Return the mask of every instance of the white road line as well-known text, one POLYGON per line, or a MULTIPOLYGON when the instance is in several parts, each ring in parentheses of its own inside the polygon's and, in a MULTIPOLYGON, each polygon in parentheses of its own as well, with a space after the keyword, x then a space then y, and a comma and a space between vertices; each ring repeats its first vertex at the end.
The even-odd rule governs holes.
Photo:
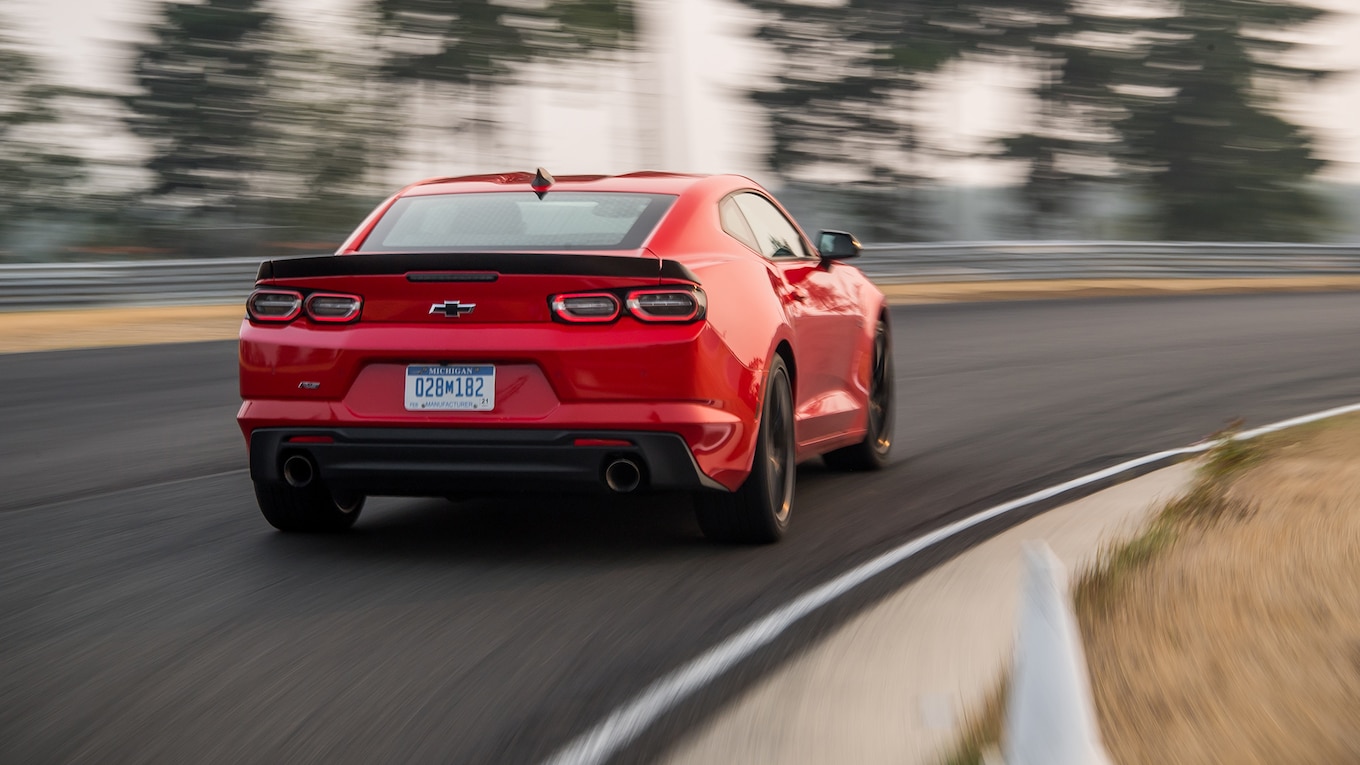
MULTIPOLYGON (((801 595, 647 687, 643 692, 612 712, 608 717, 549 757, 542 765, 600 765, 638 737, 660 716, 783 634, 799 620, 885 571, 950 537, 1006 513, 1165 459, 1204 452, 1212 448, 1214 442, 1206 442, 1148 455, 1045 489, 989 509, 926 534, 885 553, 801 595)), ((1296 417, 1239 433, 1234 438, 1244 440, 1360 410, 1360 403, 1296 417)))

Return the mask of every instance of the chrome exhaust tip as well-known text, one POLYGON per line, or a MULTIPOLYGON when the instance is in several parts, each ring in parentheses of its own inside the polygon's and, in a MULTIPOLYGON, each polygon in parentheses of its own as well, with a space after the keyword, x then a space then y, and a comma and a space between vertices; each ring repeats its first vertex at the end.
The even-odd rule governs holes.
POLYGON ((316 470, 310 458, 296 454, 287 458, 283 464, 283 475, 287 483, 294 488, 304 488, 311 484, 315 477, 316 470))
POLYGON ((619 493, 630 493, 639 487, 642 477, 640 467, 630 459, 619 458, 609 463, 604 472, 605 483, 612 492, 619 493))

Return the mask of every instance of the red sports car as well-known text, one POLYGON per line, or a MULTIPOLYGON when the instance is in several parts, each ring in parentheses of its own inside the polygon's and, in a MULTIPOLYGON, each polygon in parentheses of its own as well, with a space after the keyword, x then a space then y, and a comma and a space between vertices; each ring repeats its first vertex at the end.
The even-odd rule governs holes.
POLYGON ((690 492, 702 531, 714 540, 763 544, 780 539, 790 520, 796 463, 821 455, 830 466, 877 469, 888 459, 893 425, 893 383, 889 315, 882 292, 845 260, 859 255, 859 244, 846 232, 823 232, 814 247, 771 194, 744 177, 644 173, 554 178, 541 171, 428 180, 408 186, 380 205, 334 255, 263 262, 240 332, 240 412, 258 504, 268 522, 285 531, 336 531, 353 525, 367 495, 448 496, 515 491, 690 492))

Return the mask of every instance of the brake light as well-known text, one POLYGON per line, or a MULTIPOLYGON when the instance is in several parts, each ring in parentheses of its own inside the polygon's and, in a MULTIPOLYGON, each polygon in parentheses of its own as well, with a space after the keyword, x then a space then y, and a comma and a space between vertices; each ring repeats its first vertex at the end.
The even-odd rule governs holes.
POLYGON ((573 323, 607 323, 617 318, 621 310, 619 298, 610 293, 585 293, 554 296, 551 300, 551 305, 554 316, 560 320, 573 323))
POLYGON ((249 318, 256 321, 281 323, 291 321, 301 313, 303 298, 299 292, 289 290, 261 289, 255 291, 248 297, 246 306, 249 318))
POLYGON ((652 322, 689 322, 701 318, 706 308, 706 300, 703 292, 697 288, 692 290, 680 289, 664 289, 636 290, 629 293, 626 303, 629 312, 640 320, 652 322))
POLYGON ((308 317, 317 322, 330 323, 347 323, 358 319, 362 305, 362 298, 353 295, 329 293, 313 293, 306 298, 304 307, 308 317))

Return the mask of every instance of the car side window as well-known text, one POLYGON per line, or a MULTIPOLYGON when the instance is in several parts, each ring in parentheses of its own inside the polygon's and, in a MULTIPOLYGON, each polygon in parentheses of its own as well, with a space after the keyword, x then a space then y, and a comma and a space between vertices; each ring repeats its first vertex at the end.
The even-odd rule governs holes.
POLYGON ((804 258, 809 256, 801 238, 797 231, 780 210, 760 195, 752 193, 742 193, 733 197, 737 205, 744 214, 754 232, 759 245, 758 249, 765 257, 774 259, 797 258, 804 258))
POLYGON ((737 239, 754 251, 762 252, 751 226, 745 216, 738 207, 734 197, 726 197, 720 204, 720 218, 722 227, 725 232, 737 239))

